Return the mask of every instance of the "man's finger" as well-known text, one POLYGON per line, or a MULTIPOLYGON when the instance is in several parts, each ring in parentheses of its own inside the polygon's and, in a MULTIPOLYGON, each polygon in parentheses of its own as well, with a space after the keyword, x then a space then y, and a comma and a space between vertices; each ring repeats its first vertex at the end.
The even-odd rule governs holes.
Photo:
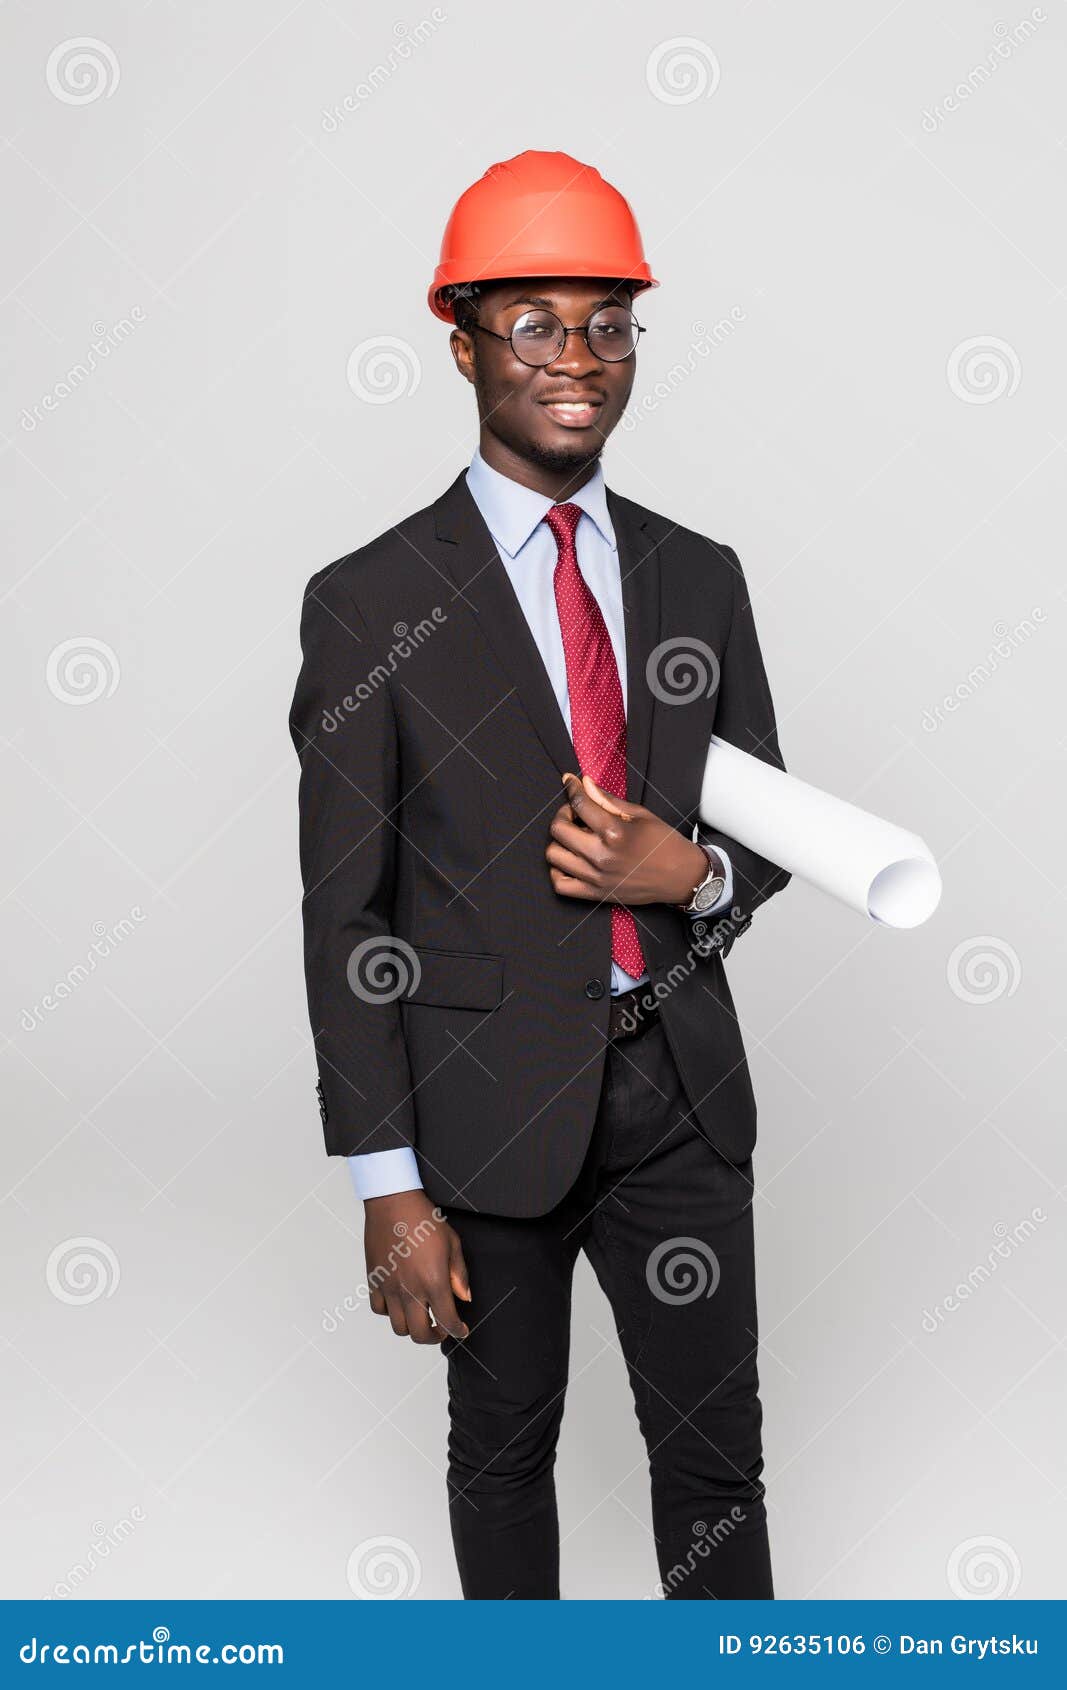
POLYGON ((398 1289, 386 1295, 387 1311, 393 1332, 398 1336, 408 1336, 408 1327, 405 1309, 405 1300, 398 1289))
POLYGON ((586 813, 597 807, 591 802, 581 782, 576 776, 568 775, 564 777, 567 807, 570 809, 575 821, 582 822, 586 813))
POLYGON ((440 1335, 445 1333, 454 1338, 461 1339, 469 1335, 469 1328, 457 1309, 453 1297, 451 1288, 446 1282, 429 1288, 428 1293, 430 1308, 440 1335))
POLYGON ((594 866, 586 859, 573 852, 567 850, 555 840, 550 840, 545 853, 546 859, 551 865, 565 875, 592 886, 596 885, 597 875, 594 866))
POLYGON ((459 1237, 453 1231, 450 1243, 450 1283, 455 1294, 465 1301, 471 1301, 469 1276, 459 1237))
POLYGON ((583 775, 583 785, 587 793, 594 798, 597 803, 611 814, 626 820, 633 820, 633 814, 631 810, 620 807, 620 801, 612 795, 606 793, 587 775, 583 775))
MULTIPOLYGON (((596 867, 594 853, 599 852, 603 842, 598 832, 561 820, 553 820, 550 830, 550 838, 564 849, 570 851, 581 861, 596 867)), ((616 819, 604 817, 613 828, 618 826, 616 819)))
POLYGON ((441 1334, 436 1332, 431 1323, 429 1311, 420 1294, 403 1287, 408 1332, 414 1343, 422 1345, 440 1342, 441 1334))
POLYGON ((557 894, 593 902, 611 901, 611 894, 606 894, 592 887, 587 883, 571 877, 557 875, 553 880, 553 889, 557 894))
POLYGON ((605 827, 614 825, 619 818, 628 821, 633 819, 632 809, 620 808, 622 801, 609 794, 603 793, 589 777, 583 777, 579 782, 576 777, 568 775, 565 779, 568 802, 579 823, 595 833, 602 833, 605 827))

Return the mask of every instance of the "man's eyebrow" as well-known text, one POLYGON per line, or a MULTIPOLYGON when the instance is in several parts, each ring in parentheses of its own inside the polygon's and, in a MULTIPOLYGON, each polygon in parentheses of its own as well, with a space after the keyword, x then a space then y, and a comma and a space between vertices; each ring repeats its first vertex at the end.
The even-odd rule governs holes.
MULTIPOLYGON (((552 300, 544 297, 524 294, 508 300, 507 306, 522 305, 538 307, 555 312, 557 307, 552 300)), ((589 310, 594 311, 611 304, 619 304, 620 301, 613 292, 591 306, 589 310)))
POLYGON ((554 310, 553 302, 549 299, 540 296, 526 295, 520 295, 509 300, 507 305, 516 305, 520 304, 554 310))

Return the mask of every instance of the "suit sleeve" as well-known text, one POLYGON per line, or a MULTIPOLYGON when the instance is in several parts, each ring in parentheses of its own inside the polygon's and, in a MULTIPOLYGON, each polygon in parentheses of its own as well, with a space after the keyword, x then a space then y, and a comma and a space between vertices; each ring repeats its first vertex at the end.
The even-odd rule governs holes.
MULTIPOLYGON (((765 762, 784 770, 770 689, 757 636, 752 607, 739 558, 730 547, 721 547, 733 574, 733 607, 731 625, 720 667, 719 695, 714 730, 717 736, 765 762)), ((733 871, 733 890, 730 911, 715 920, 724 958, 738 936, 749 928, 755 909, 788 884, 790 874, 731 837, 698 822, 697 839, 729 855, 733 871)))
POLYGON ((398 1002, 406 965, 405 946, 391 937, 396 865, 397 811, 401 790, 398 737, 390 689, 370 632, 352 597, 331 574, 313 576, 304 595, 301 623, 302 662, 290 715, 290 730, 300 762, 299 827, 305 972, 309 1013, 318 1066, 318 1095, 327 1153, 348 1155, 413 1147, 416 1138, 411 1079, 398 1002))

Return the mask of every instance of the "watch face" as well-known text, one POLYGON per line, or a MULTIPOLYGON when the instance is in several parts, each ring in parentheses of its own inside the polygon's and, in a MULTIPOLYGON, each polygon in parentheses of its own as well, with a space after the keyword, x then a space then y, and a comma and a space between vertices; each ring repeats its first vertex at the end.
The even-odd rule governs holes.
POLYGON ((697 890, 693 901, 696 909, 702 911, 706 910, 716 903, 721 896, 725 888, 725 879, 721 876, 715 876, 697 890))

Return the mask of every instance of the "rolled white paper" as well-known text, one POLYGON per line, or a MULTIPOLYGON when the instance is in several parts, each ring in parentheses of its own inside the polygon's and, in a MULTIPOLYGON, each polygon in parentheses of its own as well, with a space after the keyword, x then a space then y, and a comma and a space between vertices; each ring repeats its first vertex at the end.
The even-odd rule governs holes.
POLYGON ((705 823, 879 923, 903 930, 925 922, 939 904, 942 882, 933 855, 920 837, 800 780, 712 736, 702 783, 700 814, 705 823))

